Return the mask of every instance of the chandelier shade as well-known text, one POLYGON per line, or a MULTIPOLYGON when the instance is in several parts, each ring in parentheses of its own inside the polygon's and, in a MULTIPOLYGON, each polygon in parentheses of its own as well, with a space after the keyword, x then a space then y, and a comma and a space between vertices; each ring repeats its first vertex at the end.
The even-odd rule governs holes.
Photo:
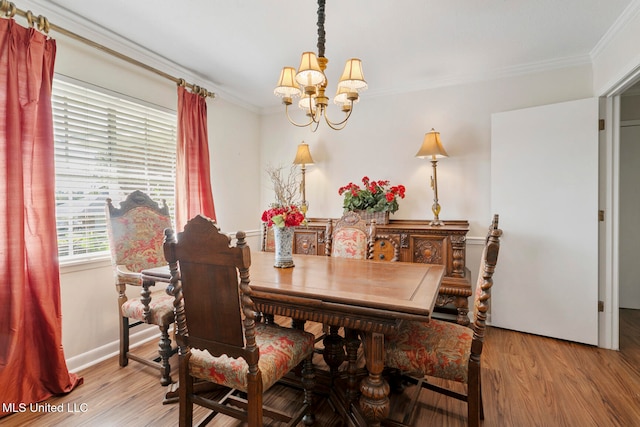
POLYGON ((280 97, 289 97, 300 96, 301 92, 297 83, 295 80, 296 70, 292 67, 284 67, 281 72, 279 80, 277 86, 274 90, 274 94, 280 97))
POLYGON ((352 58, 347 60, 343 73, 339 81, 338 87, 340 88, 343 87, 354 90, 365 90, 368 86, 364 78, 361 60, 356 58, 352 58))
POLYGON ((316 108, 316 102, 314 97, 309 94, 304 94, 298 102, 298 107, 303 110, 304 110, 306 114, 315 114, 316 108))
POLYGON ((359 101, 358 93, 354 90, 344 87, 338 86, 336 94, 333 100, 334 103, 344 108, 346 107, 350 108, 354 103, 358 103, 359 101))
POLYGON ((302 55, 299 68, 295 78, 298 84, 305 87, 319 85, 325 82, 326 80, 325 76, 319 65, 317 55, 313 52, 304 52, 302 55))

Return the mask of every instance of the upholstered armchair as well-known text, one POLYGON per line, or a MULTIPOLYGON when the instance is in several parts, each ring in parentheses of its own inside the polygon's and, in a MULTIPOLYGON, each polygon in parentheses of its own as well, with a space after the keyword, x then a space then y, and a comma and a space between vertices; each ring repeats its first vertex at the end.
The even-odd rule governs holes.
MULTIPOLYGON (((413 399, 417 399, 422 388, 429 389, 466 402, 468 410, 468 426, 477 427, 484 417, 481 382, 481 355, 484 343, 486 314, 493 284, 492 277, 497 263, 502 231, 498 227, 498 216, 495 214, 487 236, 483 251, 476 289, 475 306, 475 319, 471 327, 433 319, 428 322, 404 321, 396 333, 385 338, 385 367, 403 372, 405 380, 418 384, 418 392, 413 399), (465 384, 467 389, 466 395, 428 382, 429 376, 465 384)), ((404 424, 411 424, 412 410, 407 412, 404 424)), ((415 402, 411 407, 415 409, 415 402)))
POLYGON ((176 296, 177 339, 179 344, 179 426, 191 426, 193 421, 193 405, 197 404, 213 411, 207 420, 220 413, 246 421, 250 427, 263 426, 263 415, 295 427, 301 419, 307 425, 312 425, 315 419, 312 409, 312 390, 315 382, 312 360, 315 336, 298 329, 285 328, 276 325, 256 322, 256 312, 251 296, 249 271, 251 262, 250 249, 245 240, 245 232, 236 232, 237 244, 231 247, 229 237, 221 233, 213 221, 199 215, 187 222, 183 232, 176 236, 168 229, 164 249, 171 273, 170 291, 176 296), (304 398, 291 415, 263 405, 263 393, 290 371, 302 363, 302 384, 304 388, 304 398), (203 381, 229 389, 215 397, 202 395, 203 381))
POLYGON ((120 366, 127 366, 129 358, 160 370, 162 386, 171 384, 169 359, 172 353, 171 344, 168 331, 174 320, 173 298, 163 290, 151 292, 148 285, 141 280, 141 270, 166 265, 163 250, 164 229, 172 227, 171 221, 166 203, 161 207, 143 192, 136 190, 120 203, 120 208, 114 208, 111 199, 107 199, 106 212, 108 233, 118 301, 119 321, 119 338, 120 342, 119 357, 120 366), (129 349, 130 329, 143 324, 153 324, 159 327, 161 334, 159 345, 159 357, 152 360, 133 354, 129 349), (127 295, 128 286, 135 291, 127 295))

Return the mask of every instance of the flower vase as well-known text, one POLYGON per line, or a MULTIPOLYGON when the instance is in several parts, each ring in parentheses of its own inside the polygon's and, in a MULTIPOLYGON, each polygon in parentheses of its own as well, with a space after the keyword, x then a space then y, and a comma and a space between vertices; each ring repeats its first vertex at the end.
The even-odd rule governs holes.
POLYGON ((286 226, 281 228, 276 226, 273 226, 275 246, 275 261, 274 266, 280 268, 287 268, 294 267, 292 252, 294 232, 294 227, 290 227, 286 226))

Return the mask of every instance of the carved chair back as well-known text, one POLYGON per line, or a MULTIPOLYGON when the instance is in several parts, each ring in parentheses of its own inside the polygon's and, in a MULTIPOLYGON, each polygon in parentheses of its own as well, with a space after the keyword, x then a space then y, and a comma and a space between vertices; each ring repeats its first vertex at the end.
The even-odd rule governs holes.
POLYGON ((162 208, 143 192, 136 190, 127 196, 125 200, 120 203, 120 208, 114 208, 111 199, 107 199, 106 213, 107 219, 107 229, 110 245, 112 261, 114 265, 123 265, 132 272, 139 272, 145 269, 165 265, 163 250, 164 229, 172 226, 168 208, 164 199, 162 208))
POLYGON ((328 240, 326 247, 326 254, 336 257, 359 259, 368 259, 371 245, 371 230, 367 227, 366 222, 356 212, 346 212, 334 225, 329 221, 327 232, 328 240))
POLYGON ((198 215, 187 223, 183 232, 178 234, 177 242, 173 230, 168 230, 164 247, 165 256, 169 264, 176 298, 176 321, 178 330, 177 339, 184 355, 188 346, 206 350, 215 357, 225 354, 232 358, 243 357, 250 366, 257 364, 259 353, 255 341, 255 314, 250 296, 249 278, 250 250, 246 244, 244 232, 237 232, 237 246, 230 246, 230 238, 219 231, 214 221, 198 215))
POLYGON ((489 302, 491 295, 491 289, 493 285, 493 276, 497 263, 500 246, 500 238, 502 234, 502 230, 498 228, 499 217, 496 213, 493 218, 492 223, 489 228, 482 255, 476 287, 474 304, 475 308, 474 322, 472 326, 474 331, 471 349, 471 359, 475 358, 479 360, 482 349, 485 334, 486 324, 486 316, 489 306, 489 302))

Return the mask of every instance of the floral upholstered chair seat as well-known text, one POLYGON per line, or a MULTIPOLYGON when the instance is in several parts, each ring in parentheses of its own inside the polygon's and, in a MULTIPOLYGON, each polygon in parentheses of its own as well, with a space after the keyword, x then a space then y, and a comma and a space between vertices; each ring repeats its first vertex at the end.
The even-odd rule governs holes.
POLYGON ((139 298, 130 299, 123 303, 121 307, 122 315, 128 318, 157 325, 172 324, 174 317, 174 309, 173 305, 174 297, 169 295, 163 290, 151 293, 151 300, 149 304, 149 319, 146 321, 144 314, 144 305, 139 298))
POLYGON ((385 339, 386 354, 385 359, 387 365, 408 373, 451 379, 460 382, 466 383, 468 374, 468 363, 473 335, 473 329, 457 324, 433 319, 429 322, 404 322, 396 334, 389 336, 385 339))
POLYGON ((366 234, 359 229, 346 228, 337 231, 334 235, 333 240, 333 251, 332 256, 357 259, 365 259, 367 256, 367 243, 368 239, 366 234))
MULTIPOLYGON (((256 329, 256 343, 260 349, 259 368, 261 372, 263 387, 265 391, 286 374, 302 362, 313 348, 315 337, 307 332, 262 324, 257 324, 256 329)), ((190 372, 192 376, 203 379, 238 390, 247 391, 247 384, 248 365, 243 358, 233 359, 225 355, 218 357, 211 356, 208 351, 192 349, 189 361, 190 372)))

